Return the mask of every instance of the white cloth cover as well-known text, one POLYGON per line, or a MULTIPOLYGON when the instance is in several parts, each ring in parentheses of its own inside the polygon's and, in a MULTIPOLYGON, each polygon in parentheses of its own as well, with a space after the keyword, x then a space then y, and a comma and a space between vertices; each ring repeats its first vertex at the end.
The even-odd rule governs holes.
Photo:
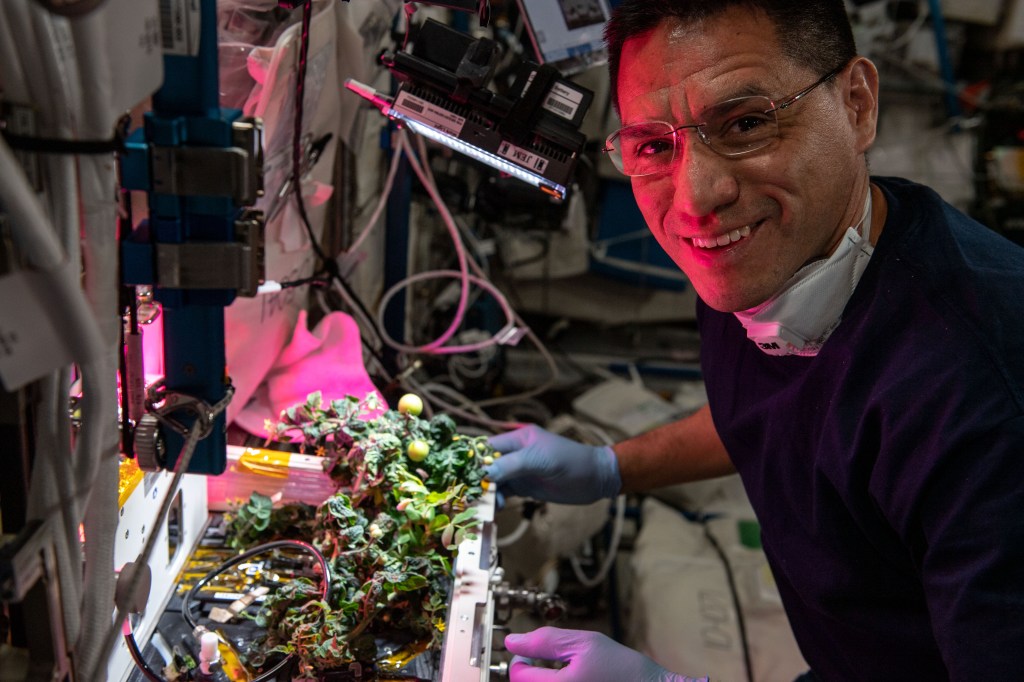
MULTIPOLYGON (((706 539, 701 524, 691 522, 670 507, 650 497, 643 502, 643 523, 632 558, 633 573, 629 635, 630 643, 673 672, 690 675, 710 675, 713 680, 747 680, 735 608, 722 561, 706 539)), ((744 499, 710 523, 710 530, 728 556, 734 570, 737 589, 744 613, 754 679, 763 682, 790 682, 808 668, 798 650, 762 552, 740 544, 737 528, 739 520, 754 518, 744 499)))

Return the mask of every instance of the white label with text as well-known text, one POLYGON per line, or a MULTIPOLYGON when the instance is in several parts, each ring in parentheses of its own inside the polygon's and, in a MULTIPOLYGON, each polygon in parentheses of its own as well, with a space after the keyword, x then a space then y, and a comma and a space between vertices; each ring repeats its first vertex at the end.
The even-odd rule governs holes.
POLYGON ((200 0, 159 0, 160 26, 161 30, 163 53, 194 57, 198 55, 200 42, 201 10, 200 0))
POLYGON ((516 146, 506 141, 502 141, 498 149, 498 153, 502 156, 521 166, 529 169, 534 172, 543 174, 548 164, 548 160, 541 156, 516 146))
POLYGON ((400 92, 393 105, 394 110, 415 120, 426 124, 449 135, 456 137, 460 134, 465 123, 465 118, 451 112, 407 92, 400 92))
POLYGON ((583 99, 583 94, 560 83, 555 82, 548 93, 542 106, 547 110, 569 120, 575 118, 583 99))

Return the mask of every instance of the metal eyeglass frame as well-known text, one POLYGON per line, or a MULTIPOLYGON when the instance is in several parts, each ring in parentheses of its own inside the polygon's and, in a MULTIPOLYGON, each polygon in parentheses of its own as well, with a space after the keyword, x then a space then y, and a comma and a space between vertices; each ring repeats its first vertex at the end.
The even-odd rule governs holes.
MULTIPOLYGON (((686 129, 694 129, 698 134, 700 140, 719 155, 729 158, 740 156, 762 149, 770 144, 778 135, 773 136, 765 139, 764 143, 736 152, 724 152, 714 147, 710 138, 706 131, 707 122, 692 124, 686 124, 670 129, 669 133, 673 139, 673 152, 672 157, 666 169, 675 161, 678 146, 679 132, 686 129)), ((773 105, 763 113, 773 113, 777 116, 777 112, 787 109, 821 85, 838 75, 848 66, 849 61, 828 72, 814 83, 783 99, 781 103, 775 104, 771 99, 766 97, 773 105)), ((652 123, 668 123, 656 121, 649 121, 644 123, 632 124, 617 130, 606 139, 606 145, 601 151, 609 155, 617 169, 624 174, 639 177, 656 174, 661 171, 631 175, 625 172, 620 155, 619 161, 615 162, 613 139, 619 136, 622 130, 638 125, 644 125, 652 123)), ((724 101, 708 107, 705 111, 715 108, 733 101, 747 98, 743 97, 724 101)))

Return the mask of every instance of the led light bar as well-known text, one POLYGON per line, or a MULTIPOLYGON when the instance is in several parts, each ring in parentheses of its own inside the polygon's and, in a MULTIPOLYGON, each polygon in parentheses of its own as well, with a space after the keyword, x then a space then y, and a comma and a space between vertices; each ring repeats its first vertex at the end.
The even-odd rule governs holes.
POLYGON ((412 131, 483 163, 501 172, 538 188, 559 200, 563 200, 568 192, 566 186, 520 164, 513 160, 543 168, 549 164, 548 160, 537 154, 512 144, 506 140, 499 141, 498 148, 502 155, 496 154, 459 137, 457 131, 462 125, 457 115, 447 112, 406 92, 401 93, 395 100, 382 95, 371 87, 350 78, 345 81, 345 87, 370 101, 388 117, 402 122, 412 131))
POLYGON ((566 187, 545 178, 494 154, 470 144, 421 122, 417 121, 406 115, 392 109, 386 114, 406 123, 410 130, 449 147, 496 169, 506 174, 536 187, 560 200, 564 199, 566 195, 566 187))

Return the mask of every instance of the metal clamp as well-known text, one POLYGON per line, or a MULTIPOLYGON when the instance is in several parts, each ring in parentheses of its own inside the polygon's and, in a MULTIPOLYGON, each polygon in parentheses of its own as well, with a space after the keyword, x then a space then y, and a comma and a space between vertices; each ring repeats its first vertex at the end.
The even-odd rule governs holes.
POLYGON ((262 121, 254 118, 243 118, 232 123, 232 147, 152 146, 151 167, 152 189, 155 193, 185 196, 229 196, 242 206, 252 205, 263 193, 262 121))
POLYGON ((544 592, 535 589, 513 588, 506 582, 502 582, 494 586, 493 591, 494 600, 497 606, 506 610, 507 617, 503 619, 506 623, 510 617, 513 609, 525 609, 548 622, 558 620, 566 613, 566 605, 562 598, 557 595, 544 592))
POLYGON ((200 429, 200 439, 205 438, 212 431, 214 416, 209 404, 197 397, 175 392, 166 392, 164 396, 164 404, 152 412, 162 425, 172 429, 180 435, 187 437, 192 429, 200 429), (186 426, 181 421, 169 416, 178 412, 185 412, 195 418, 191 428, 186 426))
POLYGON ((155 245, 156 278, 159 287, 173 289, 234 289, 242 296, 255 296, 259 286, 264 280, 265 261, 264 224, 262 211, 247 208, 234 223, 237 241, 217 242, 160 243, 155 245))
POLYGON ((234 386, 228 384, 225 396, 214 405, 194 396, 165 390, 161 381, 148 388, 147 405, 147 412, 143 415, 135 429, 133 437, 133 445, 139 467, 145 471, 155 471, 163 469, 167 461, 165 440, 161 428, 168 428, 187 439, 192 431, 199 429, 198 439, 206 438, 213 430, 216 417, 227 407, 234 395, 234 386), (190 427, 185 425, 180 419, 171 416, 181 411, 195 418, 190 427), (162 403, 158 408, 156 403, 162 403))

